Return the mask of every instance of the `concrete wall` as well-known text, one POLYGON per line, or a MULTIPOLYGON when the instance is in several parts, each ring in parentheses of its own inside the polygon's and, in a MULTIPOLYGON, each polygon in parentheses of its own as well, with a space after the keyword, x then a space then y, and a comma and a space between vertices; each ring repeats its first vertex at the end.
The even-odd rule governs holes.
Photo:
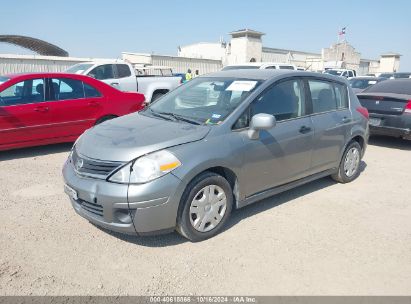
POLYGON ((84 58, 62 57, 47 56, 27 55, 0 54, 0 75, 19 73, 38 72, 62 72, 71 66, 78 63, 88 61, 93 59, 90 58, 84 58))

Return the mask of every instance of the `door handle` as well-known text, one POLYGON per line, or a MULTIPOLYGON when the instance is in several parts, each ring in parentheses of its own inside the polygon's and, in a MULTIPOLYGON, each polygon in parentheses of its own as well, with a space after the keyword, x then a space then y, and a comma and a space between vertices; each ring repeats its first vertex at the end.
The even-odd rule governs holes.
POLYGON ((309 132, 311 132, 312 129, 309 127, 305 126, 301 126, 299 130, 300 133, 305 134, 309 132))
POLYGON ((119 83, 118 82, 115 82, 111 83, 111 86, 119 86, 119 83))
POLYGON ((342 123, 346 123, 351 122, 351 118, 347 117, 343 117, 342 122, 342 123))
POLYGON ((49 111, 49 107, 37 106, 39 107, 35 107, 34 110, 34 111, 39 112, 47 112, 49 111))

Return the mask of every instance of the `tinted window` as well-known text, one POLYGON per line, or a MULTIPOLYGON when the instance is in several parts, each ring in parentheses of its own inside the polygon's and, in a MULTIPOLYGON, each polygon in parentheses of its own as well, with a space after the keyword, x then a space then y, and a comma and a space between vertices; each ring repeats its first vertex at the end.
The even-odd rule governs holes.
POLYGON ((277 121, 299 117, 305 115, 305 110, 304 91, 300 80, 290 80, 279 83, 266 91, 252 104, 251 111, 251 116, 261 113, 271 114, 275 116, 277 121))
POLYGON ((45 92, 44 79, 31 79, 20 82, 9 87, 0 92, 0 105, 6 106, 42 102, 45 100, 45 92))
POLYGON ((374 92, 385 93, 389 93, 406 94, 411 95, 411 80, 409 79, 398 79, 394 80, 386 80, 378 83, 370 87, 363 92, 365 92, 369 93, 374 92))
POLYGON ((88 75, 99 80, 111 79, 114 78, 113 65, 109 64, 105 64, 107 65, 101 65, 95 68, 88 73, 88 75))
POLYGON ((66 78, 56 78, 52 80, 51 97, 52 100, 64 100, 77 99, 84 98, 84 90, 82 81, 66 78))
POLYGON ((372 85, 377 83, 378 81, 374 79, 363 79, 357 78, 359 79, 353 79, 349 80, 350 85, 352 88, 363 89, 364 89, 372 85))
POLYGON ((116 66, 117 68, 118 78, 122 78, 131 76, 131 72, 129 66, 125 64, 117 64, 116 66))
POLYGON ((83 83, 84 87, 85 95, 86 98, 96 97, 100 97, 102 96, 100 92, 98 90, 91 86, 85 83, 83 83))
POLYGON ((266 69, 276 69, 276 66, 267 66, 266 69))
POLYGON ((313 107, 313 112, 318 113, 330 111, 335 110, 342 107, 342 103, 347 99, 342 96, 344 90, 342 85, 332 84, 334 83, 329 82, 314 80, 308 80, 313 107))
POLYGON ((342 71, 334 70, 328 70, 324 71, 324 73, 333 75, 338 76, 342 76, 343 71, 342 73, 342 71))

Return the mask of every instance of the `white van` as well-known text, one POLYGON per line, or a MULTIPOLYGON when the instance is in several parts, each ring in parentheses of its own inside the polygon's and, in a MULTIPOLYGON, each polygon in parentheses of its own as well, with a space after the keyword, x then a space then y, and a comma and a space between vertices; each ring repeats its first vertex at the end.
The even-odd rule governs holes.
POLYGON ((229 65, 225 66, 222 70, 228 70, 247 69, 282 69, 293 70, 297 70, 296 66, 292 64, 283 63, 267 62, 254 62, 252 63, 247 63, 241 64, 229 65))

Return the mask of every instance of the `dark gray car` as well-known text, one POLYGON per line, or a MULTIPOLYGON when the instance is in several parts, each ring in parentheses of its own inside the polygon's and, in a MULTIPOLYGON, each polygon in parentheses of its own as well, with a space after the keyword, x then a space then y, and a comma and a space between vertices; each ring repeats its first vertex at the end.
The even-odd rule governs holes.
POLYGON ((359 165, 368 141, 368 112, 361 105, 345 79, 329 75, 296 71, 256 70, 236 70, 219 72, 195 79, 180 87, 153 103, 143 111, 106 122, 87 131, 76 142, 63 170, 66 191, 76 212, 94 224, 119 232, 142 235, 176 230, 192 241, 204 240, 217 234, 227 221, 233 209, 242 207, 278 193, 328 175, 343 183, 353 181, 360 173, 359 165))

